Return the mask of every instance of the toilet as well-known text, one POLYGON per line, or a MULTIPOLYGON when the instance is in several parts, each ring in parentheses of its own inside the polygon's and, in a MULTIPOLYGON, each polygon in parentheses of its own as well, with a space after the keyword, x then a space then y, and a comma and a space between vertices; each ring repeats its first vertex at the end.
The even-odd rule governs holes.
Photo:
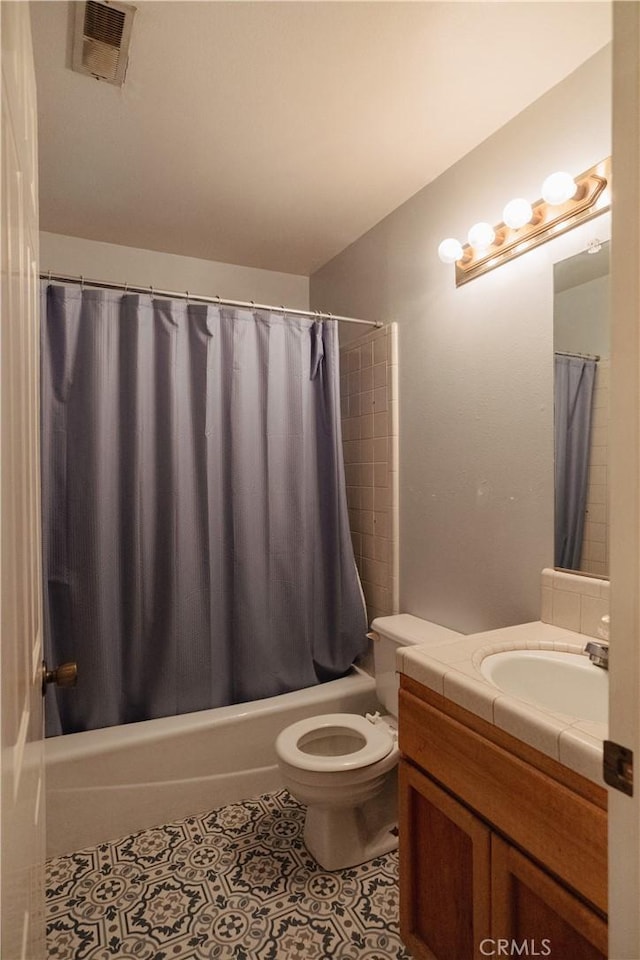
POLYGON ((345 713, 324 714, 293 723, 280 733, 275 744, 278 763, 284 784, 291 794, 307 807, 303 838, 308 850, 325 870, 337 870, 353 866, 393 850, 397 845, 397 766, 399 754, 397 742, 398 682, 395 661, 398 648, 410 645, 436 645, 460 639, 462 635, 436 624, 405 614, 376 618, 372 623, 376 692, 384 713, 362 715, 345 713))

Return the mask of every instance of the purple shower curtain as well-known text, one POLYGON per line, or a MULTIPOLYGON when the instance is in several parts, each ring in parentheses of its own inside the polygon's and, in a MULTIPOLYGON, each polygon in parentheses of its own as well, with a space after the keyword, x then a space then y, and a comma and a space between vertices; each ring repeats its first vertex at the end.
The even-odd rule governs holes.
POLYGON ((337 325, 261 311, 238 310, 124 293, 42 283, 42 448, 46 649, 49 662, 78 661, 78 688, 47 693, 47 734, 78 731, 267 697, 342 676, 365 646, 366 619, 350 541, 340 435, 337 325))

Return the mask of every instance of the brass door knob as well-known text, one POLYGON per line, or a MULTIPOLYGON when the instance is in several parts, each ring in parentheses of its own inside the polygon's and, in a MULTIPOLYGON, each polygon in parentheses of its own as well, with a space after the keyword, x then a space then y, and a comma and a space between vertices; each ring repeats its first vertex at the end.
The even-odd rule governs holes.
POLYGON ((49 670, 45 660, 42 663, 42 694, 45 694, 47 684, 54 683, 60 687, 71 687, 76 685, 77 681, 78 670, 76 662, 67 662, 62 664, 53 670, 49 670))

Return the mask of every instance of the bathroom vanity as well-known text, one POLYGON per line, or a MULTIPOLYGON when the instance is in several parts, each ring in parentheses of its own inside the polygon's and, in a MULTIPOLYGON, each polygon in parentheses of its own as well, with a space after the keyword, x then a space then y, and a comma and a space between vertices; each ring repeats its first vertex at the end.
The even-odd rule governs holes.
POLYGON ((549 957, 556 960, 594 960, 607 957, 607 792, 599 780, 599 725, 558 713, 540 712, 485 682, 476 667, 486 653, 515 643, 566 650, 583 638, 544 624, 532 624, 467 639, 426 653, 417 648, 399 655, 401 678, 399 717, 400 877, 401 934, 415 960, 470 960, 490 956, 549 957))

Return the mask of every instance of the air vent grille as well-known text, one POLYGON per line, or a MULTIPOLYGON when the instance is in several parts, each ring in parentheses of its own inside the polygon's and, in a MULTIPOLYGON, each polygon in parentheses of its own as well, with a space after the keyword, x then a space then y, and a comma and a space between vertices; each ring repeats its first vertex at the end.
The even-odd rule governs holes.
POLYGON ((91 38, 97 41, 119 48, 122 40, 125 22, 125 13, 121 10, 92 0, 88 0, 85 7, 84 30, 85 38, 91 38))
POLYGON ((87 3, 77 3, 73 56, 73 69, 117 85, 122 85, 126 71, 132 23, 136 7, 107 0, 87 0, 87 3))

